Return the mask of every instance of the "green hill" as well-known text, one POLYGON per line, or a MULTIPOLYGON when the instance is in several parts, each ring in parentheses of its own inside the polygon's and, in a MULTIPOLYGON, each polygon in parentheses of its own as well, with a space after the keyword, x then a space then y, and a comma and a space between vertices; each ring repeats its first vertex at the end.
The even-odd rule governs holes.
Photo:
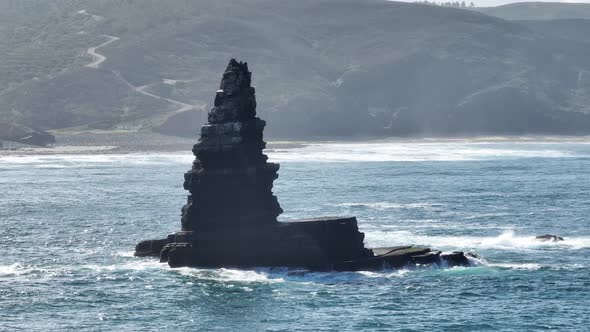
POLYGON ((560 40, 565 39, 587 43, 590 42, 590 19, 557 19, 555 20, 533 20, 521 21, 519 22, 528 28, 540 34, 543 34, 545 37, 560 40))
POLYGON ((552 2, 520 2, 494 7, 490 7, 476 8, 476 10, 489 15, 509 20, 544 20, 567 19, 590 19, 590 3, 574 3, 552 2))
POLYGON ((585 134, 590 132, 589 103, 590 45, 575 38, 554 36, 521 22, 511 22, 472 11, 408 3, 364 0, 72 0, 49 3, 41 0, 0 1, 0 118, 46 129, 69 127, 132 128, 152 128, 164 133, 193 135, 203 118, 202 112, 210 107, 223 69, 231 57, 248 61, 258 93, 259 111, 269 122, 268 134, 277 137, 335 137, 409 135, 537 134, 585 134), (86 50, 109 41, 107 35, 120 38, 95 51, 107 59, 96 68, 84 67, 94 60, 86 50))

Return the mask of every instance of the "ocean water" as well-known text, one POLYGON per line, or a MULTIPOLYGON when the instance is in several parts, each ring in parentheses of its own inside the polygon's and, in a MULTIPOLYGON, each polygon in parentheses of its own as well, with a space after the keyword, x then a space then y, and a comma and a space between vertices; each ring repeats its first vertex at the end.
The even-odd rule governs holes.
POLYGON ((506 143, 424 143, 320 144, 303 148, 267 151, 272 161, 281 162, 280 178, 275 182, 275 191, 285 211, 281 219, 334 215, 356 215, 368 246, 415 244, 448 251, 465 249, 483 256, 467 268, 424 267, 373 272, 328 273, 262 268, 254 270, 171 268, 150 258, 134 258, 131 251, 139 240, 161 237, 180 228, 180 210, 187 196, 182 187, 183 175, 194 158, 189 153, 163 154, 16 156, 0 156, 0 331, 68 331, 73 329, 99 331, 442 331, 534 331, 538 330, 589 331, 590 323, 590 143, 506 143), (533 240, 535 235, 553 233, 567 238, 563 243, 545 243, 533 240))

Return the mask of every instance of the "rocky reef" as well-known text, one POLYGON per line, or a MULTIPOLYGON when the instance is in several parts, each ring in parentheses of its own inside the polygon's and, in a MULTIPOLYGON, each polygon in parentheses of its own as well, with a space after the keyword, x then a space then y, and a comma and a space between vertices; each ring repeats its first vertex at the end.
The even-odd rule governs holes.
POLYGON ((266 123, 256 116, 255 90, 251 85, 251 74, 247 64, 232 59, 228 65, 216 94, 214 106, 208 116, 208 123, 201 128, 201 137, 192 150, 196 158, 190 171, 185 174, 184 188, 190 192, 186 205, 182 208, 181 231, 170 235, 166 239, 141 241, 136 247, 135 256, 155 256, 172 267, 190 266, 199 267, 236 267, 245 268, 261 266, 302 267, 313 270, 373 270, 389 267, 396 268, 409 265, 437 263, 452 266, 470 264, 467 258, 461 251, 445 254, 425 248, 406 246, 370 249, 364 247, 364 233, 359 231, 356 217, 330 217, 280 222, 276 219, 282 212, 279 202, 272 192, 273 182, 278 176, 279 165, 267 161, 267 156, 263 152, 266 144, 263 139, 263 131, 266 123))
POLYGON ((544 242, 559 242, 564 241, 564 239, 563 237, 552 234, 543 234, 545 235, 540 235, 535 237, 535 239, 544 242))

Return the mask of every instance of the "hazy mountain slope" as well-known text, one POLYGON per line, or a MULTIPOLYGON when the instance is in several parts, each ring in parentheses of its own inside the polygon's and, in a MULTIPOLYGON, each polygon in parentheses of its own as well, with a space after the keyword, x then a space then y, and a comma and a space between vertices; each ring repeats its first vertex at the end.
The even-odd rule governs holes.
POLYGON ((535 20, 519 21, 519 23, 524 25, 528 28, 549 38, 556 39, 568 39, 583 42, 590 42, 590 19, 559 19, 555 20, 535 20))
POLYGON ((490 15, 509 20, 542 20, 565 19, 590 19, 590 4, 586 3, 540 2, 520 2, 494 7, 489 7, 475 8, 481 12, 490 15))
MULTIPOLYGON (((551 36, 518 22, 510 22, 471 11, 414 4, 369 0, 248 0, 170 0, 165 2, 153 0, 73 0, 54 10, 57 18, 43 26, 43 30, 52 31, 59 28, 60 33, 47 33, 47 46, 70 37, 75 58, 66 58, 64 67, 58 74, 48 74, 36 80, 21 80, 17 85, 0 73, 1 86, 9 87, 0 92, 0 113, 43 128, 53 128, 98 123, 102 126, 123 127, 130 123, 148 127, 155 126, 168 133, 193 133, 203 117, 199 112, 211 103, 221 73, 230 57, 248 61, 253 72, 261 113, 269 122, 269 133, 274 136, 291 137, 371 135, 437 135, 551 133, 586 133, 590 131, 590 122, 585 114, 589 92, 586 83, 590 66, 590 46, 581 41, 551 36), (98 70, 83 67, 93 59, 86 54, 86 49, 106 41, 104 35, 121 38, 98 50, 107 59, 98 70), (197 105, 194 110, 178 113, 185 103, 197 105), (82 25, 86 44, 81 47, 77 40, 82 25), (136 121, 143 117, 159 121, 136 121)), ((25 42, 31 58, 40 54, 25 42)), ((0 63, 10 48, 3 45, 0 63)))
POLYGON ((46 2, 35 2, 35 6, 29 6, 29 1, 3 0, 0 5, 0 91, 16 86, 31 79, 47 77, 52 77, 72 66, 85 61, 79 57, 80 50, 93 40, 94 36, 81 33, 88 28, 92 28, 92 22, 86 22, 73 15, 64 15, 62 9, 52 7, 46 2))
MULTIPOLYGON (((561 19, 559 20, 554 20, 522 21, 521 23, 536 32, 545 36, 550 39, 559 40, 567 39, 583 45, 579 49, 585 49, 590 43, 590 19, 561 19)), ((573 91, 573 96, 570 100, 571 105, 571 109, 582 110, 586 112, 590 112, 590 71, 586 68, 579 71, 576 87, 573 91)))

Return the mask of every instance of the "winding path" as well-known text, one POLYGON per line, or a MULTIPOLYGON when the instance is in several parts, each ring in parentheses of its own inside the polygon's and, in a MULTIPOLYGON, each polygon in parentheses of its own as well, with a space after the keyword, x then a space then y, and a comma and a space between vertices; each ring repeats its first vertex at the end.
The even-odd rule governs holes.
POLYGON ((96 50, 100 48, 108 45, 120 39, 119 37, 118 37, 106 35, 103 35, 109 39, 105 42, 95 47, 92 47, 87 50, 87 53, 94 58, 94 61, 84 66, 91 68, 98 69, 100 64, 101 64, 107 59, 106 56, 96 53, 96 50))
MULTIPOLYGON (((153 94, 145 90, 154 85, 152 84, 137 87, 127 81, 119 71, 112 70, 112 73, 120 80, 136 92, 149 97, 169 102, 179 106, 180 108, 174 111, 173 114, 179 113, 194 109, 195 106, 153 94)), ((94 47, 88 48, 87 53, 94 58, 94 61, 84 66, 86 67, 96 69, 107 59, 105 56, 96 52, 99 49, 121 39, 115 36, 103 35, 109 39, 100 45, 94 47)), ((162 83, 174 85, 178 82, 191 82, 191 80, 183 80, 163 79, 162 83)), ((84 11, 80 11, 77 13, 88 15, 85 10, 84 11)))
POLYGON ((194 108, 194 106, 189 104, 184 103, 174 100, 159 96, 145 91, 145 89, 150 88, 151 84, 135 88, 135 91, 142 94, 158 99, 170 102, 180 106, 182 107, 174 112, 178 113, 190 110, 190 109, 194 108))
POLYGON ((112 71, 116 77, 124 83, 130 88, 143 95, 157 99, 166 101, 177 105, 182 107, 173 112, 178 113, 190 110, 194 108, 194 105, 187 104, 179 101, 174 100, 153 94, 145 91, 154 84, 150 84, 138 87, 135 86, 125 79, 122 74, 118 71, 112 71))

